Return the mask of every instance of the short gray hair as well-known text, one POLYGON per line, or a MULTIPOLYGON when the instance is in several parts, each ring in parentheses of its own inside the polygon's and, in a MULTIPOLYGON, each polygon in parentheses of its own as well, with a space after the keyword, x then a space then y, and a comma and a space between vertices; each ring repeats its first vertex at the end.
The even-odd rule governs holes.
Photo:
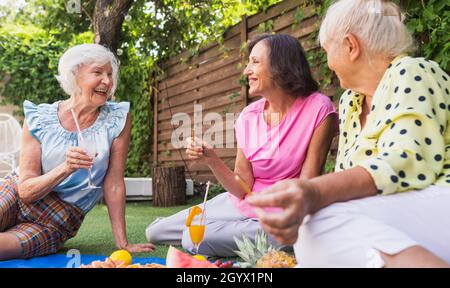
POLYGON ((103 46, 98 44, 80 44, 70 48, 63 54, 59 60, 58 71, 59 75, 56 75, 57 80, 64 91, 71 96, 81 91, 76 82, 76 75, 79 69, 82 65, 94 63, 105 64, 109 63, 112 67, 112 72, 113 84, 109 96, 113 95, 117 86, 119 63, 116 57, 110 50, 103 46))
POLYGON ((344 38, 345 34, 352 33, 360 39, 367 50, 369 54, 384 54, 388 57, 394 57, 411 51, 413 46, 413 39, 403 22, 405 18, 400 9, 395 3, 387 0, 339 0, 332 4, 327 11, 326 15, 321 24, 319 35, 319 41, 322 46, 331 38, 339 40, 344 38))

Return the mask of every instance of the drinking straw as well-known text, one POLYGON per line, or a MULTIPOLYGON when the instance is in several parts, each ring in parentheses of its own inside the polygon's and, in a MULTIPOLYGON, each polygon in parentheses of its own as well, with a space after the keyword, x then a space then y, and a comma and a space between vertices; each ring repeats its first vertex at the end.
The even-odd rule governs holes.
POLYGON ((200 225, 202 224, 203 220, 205 214, 206 206, 207 197, 210 186, 210 181, 208 181, 207 184, 206 190, 204 198, 203 207, 202 215, 200 221, 200 225))
POLYGON ((83 142, 84 145, 85 142, 84 138, 81 132, 81 130, 76 117, 74 111, 72 107, 71 112, 73 117, 78 131, 81 138, 83 142))
POLYGON ((235 174, 235 179, 243 190, 244 190, 247 195, 248 193, 249 197, 252 193, 252 192, 248 185, 241 179, 239 175, 235 174))

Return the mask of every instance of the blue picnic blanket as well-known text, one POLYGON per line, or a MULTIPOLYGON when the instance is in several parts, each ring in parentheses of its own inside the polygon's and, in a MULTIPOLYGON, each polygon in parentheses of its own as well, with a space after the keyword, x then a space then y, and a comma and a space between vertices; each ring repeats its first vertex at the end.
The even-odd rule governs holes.
MULTIPOLYGON (((49 256, 36 257, 29 259, 18 259, 14 260, 0 261, 0 268, 76 268, 80 265, 86 265, 96 260, 103 261, 108 257, 103 255, 79 255, 80 257, 75 256, 71 255, 67 256, 64 254, 54 254, 49 256)), ((161 258, 145 258, 133 257, 133 265, 138 263, 143 264, 155 263, 165 265, 165 259, 161 258)))

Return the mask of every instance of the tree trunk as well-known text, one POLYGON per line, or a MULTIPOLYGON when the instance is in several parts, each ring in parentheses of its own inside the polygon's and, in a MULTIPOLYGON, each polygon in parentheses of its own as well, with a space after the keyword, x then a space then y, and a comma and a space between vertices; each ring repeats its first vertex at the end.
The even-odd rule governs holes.
POLYGON ((158 207, 165 207, 178 205, 182 205, 186 204, 186 189, 185 170, 183 165, 179 167, 154 167, 153 170, 152 188, 153 200, 153 206, 158 207))
POLYGON ((95 6, 93 21, 94 35, 94 43, 103 45, 107 47, 115 53, 118 47, 121 29, 124 18, 133 3, 133 0, 97 0, 95 6))

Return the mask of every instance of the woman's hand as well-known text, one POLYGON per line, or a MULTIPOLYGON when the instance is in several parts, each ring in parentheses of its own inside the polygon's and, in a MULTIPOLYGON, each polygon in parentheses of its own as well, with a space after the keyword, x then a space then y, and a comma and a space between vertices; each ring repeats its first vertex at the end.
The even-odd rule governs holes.
POLYGON ((93 163, 93 158, 87 155, 86 151, 83 149, 79 147, 69 147, 69 148, 66 153, 66 159, 64 163, 66 170, 70 173, 71 173, 78 169, 90 169, 93 163))
POLYGON ((121 248, 124 249, 131 253, 148 252, 153 252, 156 248, 153 244, 149 243, 145 243, 141 244, 128 244, 121 248))
POLYGON ((256 211, 263 229, 272 235, 279 244, 291 245, 295 243, 298 237, 298 230, 303 221, 304 217, 314 211, 320 199, 320 195, 310 181, 302 181, 291 179, 281 181, 267 189, 255 194, 247 199, 249 203, 257 207, 256 211), (259 208, 265 207, 281 207, 283 210, 279 212, 266 212, 259 208))
POLYGON ((213 161, 217 159, 218 157, 213 148, 206 142, 198 138, 194 137, 189 137, 187 140, 187 147, 186 152, 188 159, 193 160, 200 164, 210 165, 213 161))

